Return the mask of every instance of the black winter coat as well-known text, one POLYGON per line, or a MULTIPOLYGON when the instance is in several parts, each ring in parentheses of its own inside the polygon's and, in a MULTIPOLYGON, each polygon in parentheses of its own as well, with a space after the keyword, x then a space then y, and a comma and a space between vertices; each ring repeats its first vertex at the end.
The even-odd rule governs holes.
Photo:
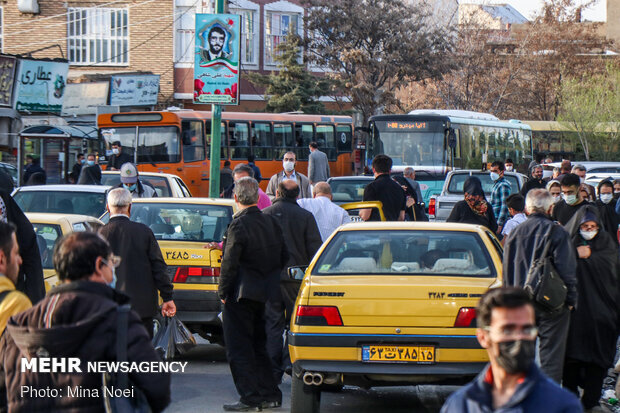
POLYGON ((550 218, 543 214, 537 213, 528 216, 526 221, 517 226, 507 237, 504 248, 503 261, 503 285, 523 287, 532 262, 540 257, 547 242, 552 242, 549 252, 554 265, 564 282, 568 290, 567 292, 566 305, 573 306, 577 303, 576 255, 570 236, 564 228, 554 223, 550 218), (550 240, 546 237, 550 228, 555 225, 553 235, 550 240))
MULTIPOLYGON (((47 297, 37 305, 11 318, 0 343, 0 373, 7 378, 7 388, 1 389, 2 397, 8 397, 9 411, 16 412, 50 411, 59 412, 104 412, 104 406, 102 397, 70 397, 67 393, 67 387, 80 386, 84 389, 97 390, 101 396, 102 373, 87 373, 87 361, 116 361, 117 305, 127 303, 128 298, 103 284, 87 281, 77 281, 52 289, 47 297), (46 357, 78 357, 82 373, 47 373, 21 372, 21 358, 42 357, 44 353, 46 357), (21 386, 32 386, 36 389, 62 389, 62 397, 20 397, 21 386)), ((129 373, 129 378, 136 387, 143 391, 153 411, 161 411, 170 403, 170 375, 166 373, 129 373)), ((135 312, 129 313, 127 341, 128 345, 127 358, 129 362, 141 362, 160 361, 153 348, 146 330, 135 312)))
POLYGON ((138 313, 141 318, 153 317, 158 311, 158 290, 164 302, 168 301, 173 299, 173 286, 167 272, 167 267, 155 237, 150 228, 143 224, 131 221, 125 216, 115 216, 104 226, 100 230, 101 235, 108 240, 114 254, 122 258, 120 265, 115 271, 118 279, 116 288, 130 297, 132 309, 138 313))
POLYGON ((279 289, 279 277, 288 260, 288 254, 281 228, 275 218, 262 213, 255 205, 236 213, 227 230, 224 241, 218 292, 221 299, 238 301, 243 298, 264 303, 279 289))
POLYGON ((485 226, 494 233, 496 233, 498 228, 491 204, 488 202, 487 210, 485 215, 479 215, 470 208, 466 201, 463 200, 456 203, 447 219, 447 222, 465 223, 469 224, 485 226))

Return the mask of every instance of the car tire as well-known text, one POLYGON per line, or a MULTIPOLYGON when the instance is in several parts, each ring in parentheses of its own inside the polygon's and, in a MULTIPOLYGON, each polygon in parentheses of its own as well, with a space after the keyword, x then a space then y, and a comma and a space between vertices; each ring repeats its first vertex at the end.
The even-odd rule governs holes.
POLYGON ((292 376, 291 393, 291 413, 319 413, 320 407, 320 401, 321 393, 319 389, 314 386, 308 386, 304 384, 302 378, 297 376, 294 372, 292 376))

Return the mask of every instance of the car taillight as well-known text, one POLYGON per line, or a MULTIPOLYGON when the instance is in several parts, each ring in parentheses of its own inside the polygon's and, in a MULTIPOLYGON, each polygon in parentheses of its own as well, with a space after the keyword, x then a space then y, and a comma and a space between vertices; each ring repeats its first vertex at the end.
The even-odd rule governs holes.
POLYGON ((342 326, 343 324, 338 308, 334 306, 299 306, 297 309, 295 324, 300 325, 327 326, 342 326))
POLYGON ((189 277, 219 277, 220 273, 220 268, 208 267, 178 267, 172 282, 179 283, 185 283, 189 277))
POLYGON ((428 212, 432 219, 435 216, 436 212, 436 200, 435 198, 431 198, 429 201, 429 203, 428 212))
POLYGON ((454 327, 476 327, 477 323, 476 322, 476 309, 474 308, 463 307, 462 309, 461 307, 454 323, 454 327))

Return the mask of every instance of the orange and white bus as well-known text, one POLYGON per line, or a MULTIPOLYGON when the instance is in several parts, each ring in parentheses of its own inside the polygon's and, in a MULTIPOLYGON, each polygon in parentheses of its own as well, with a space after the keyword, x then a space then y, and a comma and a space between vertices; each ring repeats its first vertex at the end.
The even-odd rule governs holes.
MULTIPOLYGON (((282 158, 287 151, 295 152, 298 160, 296 170, 307 174, 309 143, 316 140, 320 149, 328 155, 332 176, 352 175, 352 143, 353 129, 352 118, 348 116, 223 112, 221 128, 221 168, 225 160, 231 160, 232 168, 239 163, 246 163, 249 155, 254 155, 256 165, 260 168, 263 179, 260 186, 265 189, 270 177, 283 169, 282 158)), ((172 173, 182 178, 194 196, 209 196, 209 163, 211 135, 211 112, 179 110, 177 111, 127 112, 99 115, 97 120, 100 133, 109 150, 113 141, 121 141, 123 152, 130 155, 141 171, 172 173)))

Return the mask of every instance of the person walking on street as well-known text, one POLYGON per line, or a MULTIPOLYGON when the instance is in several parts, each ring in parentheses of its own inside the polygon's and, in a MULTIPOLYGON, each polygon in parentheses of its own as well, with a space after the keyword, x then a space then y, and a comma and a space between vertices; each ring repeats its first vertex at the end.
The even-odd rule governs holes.
POLYGON ((76 157, 76 163, 74 164, 72 168, 72 173, 71 171, 70 176, 72 183, 77 184, 81 171, 82 168, 85 163, 85 157, 83 153, 78 153, 76 157))
POLYGON ((587 204, 589 204, 583 198, 579 190, 580 183, 578 175, 568 173, 562 178, 560 182, 562 194, 562 199, 554 207, 552 215, 552 219, 559 222, 562 225, 566 225, 570 219, 574 216, 576 212, 587 204))
POLYGON ((102 175, 100 166, 96 162, 96 157, 94 153, 89 153, 85 164, 82 168, 77 184, 82 185, 101 185, 101 179, 102 175))
POLYGON ((259 411, 263 408, 280 407, 282 400, 282 394, 273 376, 272 368, 266 346, 265 313, 265 304, 270 297, 279 290, 280 275, 289 259, 280 225, 274 217, 262 213, 256 205, 258 198, 258 183, 252 177, 243 177, 235 183, 234 197, 238 210, 228 228, 225 236, 218 290, 219 296, 223 304, 223 330, 226 343, 226 353, 235 385, 241 399, 236 403, 222 406, 225 411, 259 411))
POLYGON ((151 185, 145 184, 139 179, 139 174, 137 168, 133 164, 128 162, 122 165, 120 169, 120 184, 116 187, 127 189, 131 194, 133 199, 142 198, 150 198, 157 197, 157 194, 155 190, 151 185))
POLYGON ((29 154, 26 157, 27 163, 23 177, 23 181, 24 185, 32 185, 31 177, 35 174, 39 174, 43 177, 39 179, 45 184, 46 180, 46 173, 44 169, 40 165, 40 159, 37 155, 29 154))
POLYGON ((581 164, 575 164, 572 169, 571 172, 579 177, 580 181, 580 188, 584 188, 588 196, 584 198, 589 202, 596 202, 596 192, 594 186, 590 185, 585 182, 586 175, 587 169, 581 164))
POLYGON ((296 200, 299 205, 313 215, 318 227, 321 237, 322 242, 326 241, 336 228, 347 223, 351 222, 348 212, 339 206, 332 202, 332 193, 330 185, 325 182, 319 182, 314 185, 313 193, 315 198, 304 198, 296 200))
POLYGON ((280 225, 285 244, 288 251, 289 258, 280 275, 280 294, 273 294, 266 303, 265 312, 267 339, 267 349, 271 359, 274 377, 277 383, 281 383, 283 372, 291 367, 291 363, 287 343, 283 341, 283 334, 290 324, 296 297, 300 286, 300 282, 289 278, 285 268, 293 266, 307 266, 322 243, 320 233, 313 215, 298 205, 297 200, 299 189, 295 181, 285 180, 280 183, 277 190, 277 197, 274 201, 273 205, 263 210, 264 214, 272 216, 280 225))
MULTIPOLYGON (((549 311, 536 304, 537 324, 539 328, 539 347, 541 368, 547 375, 558 383, 562 380, 563 363, 569 326, 570 311, 577 303, 577 288, 575 251, 568 233, 564 228, 554 223, 549 217, 554 206, 551 196, 545 189, 533 189, 528 194, 526 201, 526 211, 528 215, 526 221, 517 226, 509 235, 505 243, 503 259, 503 282, 505 286, 525 287, 529 270, 535 260, 540 259, 545 247, 549 244, 548 254, 552 259, 555 268, 566 286, 566 294, 565 305, 554 311, 549 311)), ((536 290, 536 284, 530 284, 531 290, 536 290)))
MULTIPOLYGON (((31 308, 12 317, 0 342, 0 375, 6 378, 6 388, 0 388, 1 397, 8 397, 8 411, 31 412, 105 412, 101 374, 89 373, 85 371, 88 362, 117 362, 119 355, 117 351, 117 339, 119 307, 128 304, 128 298, 110 287, 115 283, 115 267, 120 263, 106 241, 94 232, 75 232, 62 239, 55 248, 53 262, 61 284, 50 291, 43 301, 31 308), (32 371, 24 366, 24 360, 36 360, 37 357, 49 357, 55 359, 78 358, 83 373, 32 371), (59 390, 60 397, 21 397, 24 388, 59 390), (68 387, 79 388, 81 394, 89 394, 94 397, 78 397, 67 392, 68 387)), ((128 373, 134 397, 141 390, 153 412, 161 412, 170 402, 170 373, 136 372, 128 373)), ((126 361, 130 363, 147 363, 160 361, 136 312, 128 311, 126 342, 126 361)))
POLYGON ((551 180, 547 183, 546 188, 546 190, 551 194, 554 204, 556 204, 562 199, 561 192, 561 186, 558 180, 551 180))
POLYGON ((259 183, 259 187, 262 180, 262 175, 260 169, 255 163, 255 156, 253 155, 248 155, 247 160, 248 160, 248 164, 252 169, 254 173, 254 178, 259 183))
POLYGON ((614 194, 613 193, 613 182, 609 179, 604 179, 598 185, 598 191, 599 197, 595 204, 598 207, 602 225, 601 231, 602 229, 611 235, 614 242, 618 245, 617 231, 620 224, 620 215, 617 214, 615 210, 615 204, 613 201, 614 194))
MULTIPOLYGON (((404 221, 405 217, 406 203, 406 197, 404 192, 400 185, 391 179, 390 174, 392 166, 392 159, 386 155, 376 155, 372 162, 372 168, 375 179, 364 188, 363 201, 378 201, 382 202, 382 206, 386 221, 404 221)), ((359 217, 365 221, 380 221, 380 216, 378 212, 375 208, 366 208, 359 211, 359 217)))
POLYGON ((107 165, 107 170, 120 170, 122 166, 126 163, 133 161, 130 155, 126 153, 123 153, 122 146, 120 141, 114 141, 112 144, 112 154, 109 159, 107 165))
POLYGON ((607 375, 607 369, 613 365, 618 335, 620 310, 618 306, 620 295, 618 275, 619 273, 617 245, 609 234, 602 230, 596 207, 589 204, 575 215, 575 227, 571 229, 572 242, 577 251, 577 284, 578 296, 576 308, 571 315, 563 377, 563 386, 579 396, 578 386, 584 391, 581 399, 584 409, 588 411, 598 406, 604 379, 607 375))
POLYGON ((114 285, 117 290, 129 296, 133 310, 137 312, 151 337, 153 333, 153 319, 158 310, 158 290, 163 302, 161 313, 165 316, 175 316, 176 308, 173 298, 173 287, 167 272, 167 266, 164 260, 152 230, 144 224, 131 221, 130 216, 132 197, 128 190, 121 188, 117 188, 110 191, 107 198, 107 206, 110 216, 109 223, 100 228, 99 233, 111 244, 113 253, 122 259, 116 273, 119 281, 114 285))
POLYGON ((16 236, 16 229, 14 225, 2 222, 0 222, 0 336, 4 332, 8 319, 12 316, 31 307, 33 305, 26 295, 16 290, 15 285, 17 281, 19 273, 19 268, 22 263, 16 236))
POLYGON ((494 233, 498 230, 495 216, 490 205, 486 200, 480 179, 475 176, 470 176, 465 180, 463 189, 464 191, 464 200, 457 202, 454 206, 446 222, 466 223, 485 226, 494 233))
POLYGON ((491 203, 498 227, 497 233, 501 234, 506 221, 510 218, 506 201, 511 192, 511 186, 504 176, 505 168, 504 163, 500 161, 496 161, 491 164, 490 173, 491 179, 494 183, 491 195, 491 203))
POLYGON ((474 380, 451 395, 441 409, 441 413, 521 412, 534 413, 581 413, 582 409, 576 397, 548 378, 535 363, 535 351, 537 331, 534 307, 527 293, 520 288, 492 288, 481 298, 477 310, 477 340, 487 352, 489 359, 489 364, 474 380))
POLYGON ((296 164, 296 155, 292 152, 286 152, 283 158, 283 171, 279 172, 271 177, 267 187, 267 191, 266 192, 272 202, 276 197, 276 191, 280 183, 284 180, 292 180, 296 182, 300 189, 300 194, 301 198, 312 198, 312 193, 309 180, 306 176, 295 170, 296 164))
MULTIPOLYGON (((224 191, 221 195, 222 198, 227 198, 232 199, 234 195, 234 191, 235 183, 242 178, 246 177, 250 177, 254 178, 252 169, 249 165, 239 164, 235 166, 232 174, 233 178, 233 183, 227 188, 224 191)), ((262 210, 272 205, 270 198, 259 186, 258 193, 259 191, 259 198, 257 204, 258 208, 262 210)))
POLYGON ((509 211, 511 217, 506 223, 502 232, 502 246, 505 242, 505 238, 509 235, 511 231, 526 220, 525 209, 525 199, 519 194, 513 194, 508 197, 506 201, 509 211))
POLYGON ((523 186, 520 191, 521 195, 525 198, 528 192, 532 189, 544 189, 548 183, 543 179, 543 167, 538 164, 531 168, 531 177, 523 186))
POLYGON ((397 175, 393 177, 393 180, 397 182, 402 187, 405 192, 406 200, 406 217, 408 221, 428 221, 424 209, 423 200, 420 188, 419 183, 415 181, 415 170, 411 167, 406 167, 403 172, 403 177, 397 175))
POLYGON ((311 185, 315 185, 316 183, 326 181, 330 176, 330 171, 329 162, 326 154, 318 149, 318 143, 313 141, 309 145, 310 155, 309 153, 308 173, 308 177, 311 185))
POLYGON ((232 163, 228 160, 226 160, 223 167, 220 171, 220 193, 221 193, 227 188, 232 185, 233 181, 232 171, 230 167, 232 163))

